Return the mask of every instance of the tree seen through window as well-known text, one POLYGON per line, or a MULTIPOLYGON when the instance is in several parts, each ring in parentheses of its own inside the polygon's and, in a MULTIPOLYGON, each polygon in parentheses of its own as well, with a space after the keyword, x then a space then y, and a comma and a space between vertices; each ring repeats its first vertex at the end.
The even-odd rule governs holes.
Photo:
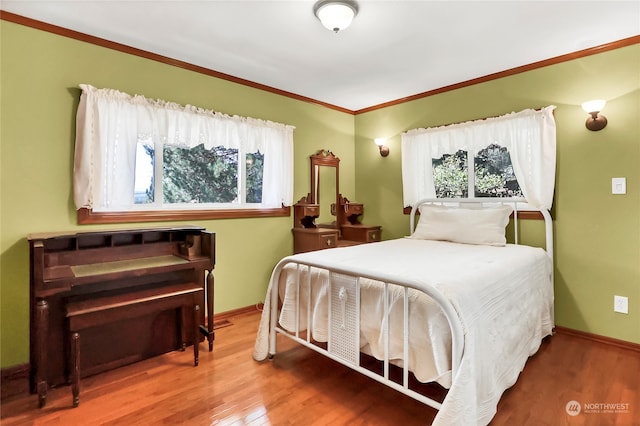
MULTIPOLYGON (((522 197, 522 192, 515 176, 509 153, 507 149, 496 144, 492 144, 478 152, 473 161, 473 172, 474 182, 473 191, 474 197, 522 197)), ((467 152, 462 149, 453 154, 444 154, 441 158, 432 160, 432 166, 436 196, 440 198, 467 198, 469 193, 469 174, 468 170, 469 164, 467 152)))
MULTIPOLYGON (((201 144, 191 148, 164 146, 162 153, 162 200, 163 204, 238 203, 239 191, 244 190, 246 203, 262 203, 262 184, 264 155, 258 152, 246 154, 244 164, 245 182, 243 187, 239 181, 238 160, 239 150, 218 146, 208 149, 201 144)), ((154 172, 156 159, 154 147, 149 144, 141 144, 142 149, 138 149, 136 161, 136 186, 134 199, 136 204, 147 204, 154 203, 156 178, 154 172)))

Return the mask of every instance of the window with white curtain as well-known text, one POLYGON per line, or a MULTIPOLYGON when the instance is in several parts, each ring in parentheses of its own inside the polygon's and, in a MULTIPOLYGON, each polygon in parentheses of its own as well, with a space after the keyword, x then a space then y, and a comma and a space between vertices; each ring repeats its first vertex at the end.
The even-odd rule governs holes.
POLYGON ((556 139, 553 111, 556 106, 549 106, 539 110, 526 110, 497 117, 432 128, 410 130, 402 134, 402 170, 404 206, 410 206, 424 198, 469 198, 524 197, 528 204, 536 208, 551 209, 555 185, 556 139))
POLYGON ((261 209, 279 208, 292 205, 293 179, 293 127, 273 122, 222 114, 188 105, 184 106, 160 100, 153 100, 137 95, 133 96, 111 89, 100 89, 84 84, 78 109, 74 172, 74 196, 77 209, 90 209, 94 212, 119 212, 172 210, 261 209))

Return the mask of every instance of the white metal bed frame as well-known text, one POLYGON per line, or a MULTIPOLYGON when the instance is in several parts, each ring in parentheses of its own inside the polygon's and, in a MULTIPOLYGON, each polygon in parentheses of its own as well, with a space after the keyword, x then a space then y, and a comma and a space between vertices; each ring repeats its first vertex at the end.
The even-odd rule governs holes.
MULTIPOLYGON (((408 279, 399 279, 391 275, 377 273, 373 275, 356 265, 347 269, 322 262, 300 261, 288 257, 281 260, 276 266, 272 275, 272 282, 279 283, 277 279, 285 266, 292 263, 297 264, 297 298, 295 317, 295 330, 291 333, 278 325, 278 305, 279 292, 277 286, 271 292, 271 303, 269 339, 269 358, 273 358, 277 351, 276 338, 279 333, 356 371, 438 410, 442 407, 442 403, 409 388, 409 307, 409 289, 414 289, 426 294, 434 300, 442 310, 450 326, 452 338, 452 363, 451 376, 454 381, 461 362, 464 349, 464 334, 459 318, 450 301, 434 288, 424 289, 424 284, 408 279), (330 273, 329 285, 328 310, 329 324, 332 324, 332 317, 335 313, 333 305, 337 302, 341 304, 343 322, 346 301, 349 297, 349 291, 343 286, 335 293, 333 289, 333 274, 339 274, 356 278, 355 297, 351 310, 355 316, 353 322, 356 327, 353 339, 347 337, 346 348, 344 340, 336 343, 342 336, 333 337, 331 325, 328 329, 328 339, 326 349, 311 340, 311 297, 307 298, 306 332, 299 331, 300 281, 300 266, 324 269, 330 273), (358 281, 362 278, 375 280, 384 283, 384 313, 383 324, 384 346, 383 373, 379 374, 360 365, 359 357, 360 347, 359 339, 360 333, 360 285, 358 281), (389 285, 403 286, 403 342, 402 383, 397 383, 389 378, 389 291, 389 285)), ((423 199, 413 206, 410 216, 410 230, 412 234, 415 226, 415 215, 421 205, 428 204, 455 205, 509 205, 513 207, 514 232, 514 243, 518 245, 518 235, 519 205, 525 203, 524 199, 505 198, 488 200, 468 199, 423 199)), ((553 263, 553 241, 552 220, 548 211, 536 209, 543 215, 545 223, 545 249, 553 263)), ((307 285, 310 286, 311 274, 307 274, 307 285)))

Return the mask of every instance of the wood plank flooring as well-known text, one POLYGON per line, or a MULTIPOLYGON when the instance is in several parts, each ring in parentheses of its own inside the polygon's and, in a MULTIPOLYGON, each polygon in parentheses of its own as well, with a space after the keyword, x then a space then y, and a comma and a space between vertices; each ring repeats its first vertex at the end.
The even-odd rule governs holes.
MULTIPOLYGON (((72 408, 71 389, 67 386, 50 390, 46 407, 38 409, 36 395, 23 394, 3 400, 0 409, 1 426, 25 425, 230 425, 423 425, 431 423, 435 410, 400 394, 280 336, 279 347, 284 350, 272 361, 257 363, 251 357, 260 315, 256 313, 231 318, 233 325, 217 330, 214 352, 209 353, 201 346, 199 367, 193 367, 191 351, 175 352, 81 380, 80 407, 72 408)), ((640 353, 596 343, 575 336, 557 334, 543 342, 540 351, 529 360, 517 383, 503 395, 491 425, 640 425, 640 353), (572 400, 578 401, 581 407, 592 407, 576 416, 568 416, 565 406, 572 400), (618 404, 618 413, 605 412, 604 404, 618 404)))

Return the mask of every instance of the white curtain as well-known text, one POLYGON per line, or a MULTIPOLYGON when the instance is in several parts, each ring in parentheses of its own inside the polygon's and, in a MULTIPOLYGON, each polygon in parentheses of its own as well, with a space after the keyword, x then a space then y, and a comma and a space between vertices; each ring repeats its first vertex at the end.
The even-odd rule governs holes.
POLYGON ((190 148, 203 143, 208 150, 215 146, 237 149, 242 145, 250 153, 259 151, 264 154, 262 207, 278 207, 291 205, 293 196, 293 133, 294 127, 268 121, 227 115, 189 105, 185 106, 160 100, 153 100, 137 95, 133 96, 111 89, 98 89, 89 85, 81 84, 82 93, 77 113, 74 173, 74 196, 76 208, 92 208, 96 210, 127 210, 133 206, 136 149, 138 141, 152 142, 154 146, 171 145, 190 148))
POLYGON ((550 106, 537 110, 530 109, 497 117, 432 128, 411 130, 402 134, 402 171, 404 206, 410 206, 423 198, 436 198, 432 169, 432 159, 439 159, 444 154, 453 154, 460 150, 476 153, 493 143, 507 148, 510 154, 515 176, 528 203, 537 208, 551 209, 555 185, 556 149, 556 134, 553 113, 555 106, 550 106))

